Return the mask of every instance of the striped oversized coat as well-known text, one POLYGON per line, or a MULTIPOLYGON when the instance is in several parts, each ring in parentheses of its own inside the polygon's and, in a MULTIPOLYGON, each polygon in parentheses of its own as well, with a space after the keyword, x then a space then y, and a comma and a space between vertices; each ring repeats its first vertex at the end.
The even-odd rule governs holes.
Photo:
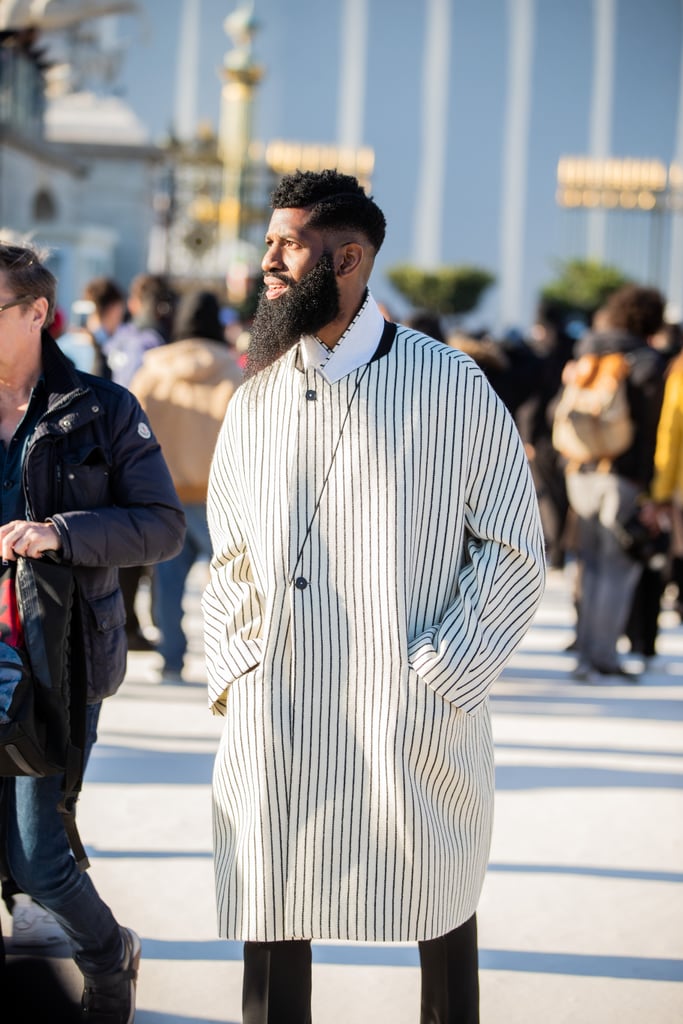
POLYGON ((203 603, 211 707, 226 720, 214 768, 214 843, 219 931, 226 938, 264 941, 303 938, 395 941, 434 938, 463 923, 476 910, 489 852, 493 804, 493 753, 487 694, 527 627, 543 591, 544 557, 536 501, 523 449, 512 420, 470 358, 399 325, 391 350, 333 384, 300 365, 298 346, 240 388, 229 405, 212 466, 208 508, 214 555, 203 603))

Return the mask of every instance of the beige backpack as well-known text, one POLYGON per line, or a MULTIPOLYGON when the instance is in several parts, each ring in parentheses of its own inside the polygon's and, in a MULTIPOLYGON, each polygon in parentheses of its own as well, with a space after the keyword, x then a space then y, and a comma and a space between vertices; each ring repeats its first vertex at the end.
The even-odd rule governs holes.
POLYGON ((588 354, 568 363, 563 374, 564 386, 553 419, 552 442, 556 450, 571 463, 579 465, 613 459, 622 454, 633 444, 634 428, 626 388, 626 380, 630 371, 629 361, 623 353, 608 353, 602 355, 588 354))

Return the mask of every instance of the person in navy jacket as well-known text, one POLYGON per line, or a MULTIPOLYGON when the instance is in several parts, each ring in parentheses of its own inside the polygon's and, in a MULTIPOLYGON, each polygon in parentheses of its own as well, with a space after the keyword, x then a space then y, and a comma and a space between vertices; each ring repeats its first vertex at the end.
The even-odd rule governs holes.
MULTIPOLYGON (((56 280, 35 248, 0 242, 0 555, 6 564, 21 556, 32 559, 50 558, 72 567, 78 599, 82 656, 88 691, 86 758, 94 742, 101 701, 116 691, 124 678, 126 663, 125 611, 118 580, 119 567, 152 563, 173 557, 181 549, 185 531, 184 515, 159 446, 138 401, 122 386, 75 370, 46 330, 55 311, 56 280)), ((121 927, 97 892, 89 875, 78 870, 57 809, 61 779, 24 777, 2 780, 4 805, 3 858, 12 881, 57 920, 71 941, 76 962, 84 975, 83 1012, 91 1023, 129 1024, 134 1020, 135 987, 141 942, 132 930, 121 927)))

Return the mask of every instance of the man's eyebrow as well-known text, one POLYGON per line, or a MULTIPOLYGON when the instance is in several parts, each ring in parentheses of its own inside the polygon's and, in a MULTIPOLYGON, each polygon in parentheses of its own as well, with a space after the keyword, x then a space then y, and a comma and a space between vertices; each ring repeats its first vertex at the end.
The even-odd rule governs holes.
POLYGON ((296 230, 292 230, 285 233, 283 233, 276 231, 270 231, 266 233, 264 240, 267 244, 269 240, 276 239, 283 241, 287 241, 289 240, 298 242, 302 242, 302 233, 296 230))

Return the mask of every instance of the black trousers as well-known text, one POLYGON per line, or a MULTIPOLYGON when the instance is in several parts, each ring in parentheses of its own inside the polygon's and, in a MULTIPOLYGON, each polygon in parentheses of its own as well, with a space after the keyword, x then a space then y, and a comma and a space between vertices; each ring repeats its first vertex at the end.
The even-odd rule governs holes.
MULTIPOLYGON (((311 943, 306 940, 268 943, 244 942, 243 1024, 311 1024, 311 943)), ((441 937, 418 943, 421 971, 421 995, 420 1024, 479 1024, 479 988, 476 914, 463 925, 441 937)))
POLYGON ((659 629, 659 616, 662 598, 666 583, 663 572, 657 569, 653 569, 646 565, 644 568, 634 595, 629 618, 626 629, 626 634, 631 643, 631 650, 648 658, 656 656, 656 645, 659 629))

